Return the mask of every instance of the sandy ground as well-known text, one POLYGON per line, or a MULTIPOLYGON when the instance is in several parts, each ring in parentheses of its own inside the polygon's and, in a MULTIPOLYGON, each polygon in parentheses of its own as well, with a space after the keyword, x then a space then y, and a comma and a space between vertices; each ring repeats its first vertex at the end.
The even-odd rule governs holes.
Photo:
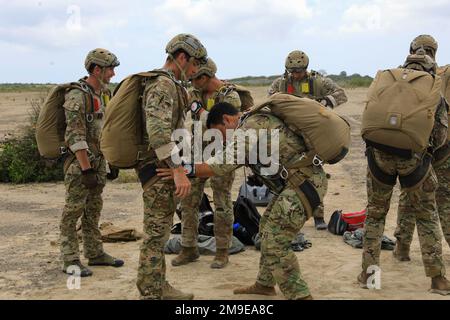
MULTIPOLYGON (((21 185, 0 184, 0 299, 138 299, 138 293, 135 284, 140 242, 112 244, 105 244, 105 249, 110 253, 125 260, 127 264, 122 268, 93 267, 94 277, 82 279, 80 290, 68 290, 66 285, 67 277, 61 271, 61 262, 59 257, 58 226, 64 202, 64 187, 62 183, 21 185)), ((360 269, 362 251, 346 245, 339 236, 335 236, 325 231, 315 231, 312 221, 308 221, 302 231, 313 244, 312 248, 297 254, 303 274, 310 287, 313 296, 317 299, 450 299, 428 293, 430 282, 425 276, 416 233, 411 253, 412 261, 400 263, 393 259, 391 251, 382 251, 382 289, 375 291, 361 290, 355 281, 360 269)), ((232 289, 237 286, 253 283, 258 270, 259 252, 250 247, 244 252, 230 257, 230 264, 223 270, 213 270, 208 267, 214 257, 204 255, 199 261, 186 266, 175 268, 170 265, 170 260, 175 256, 167 256, 168 279, 176 287, 194 293, 197 299, 262 299, 258 296, 233 296, 232 289)), ((364 208, 366 202, 365 179, 365 164, 358 123, 363 107, 366 89, 348 90, 349 102, 338 108, 338 112, 352 117, 355 121, 353 125, 353 148, 345 160, 338 164, 325 168, 331 175, 328 195, 325 200, 326 221, 334 210, 341 209, 348 212, 359 211, 364 208)), ((105 189, 102 222, 109 221, 118 226, 142 229, 142 203, 140 186, 135 183, 125 184, 111 183, 105 189)), ((42 97, 41 93, 17 94, 0 94, 0 138, 8 132, 16 131, 26 120, 30 99, 42 97)), ((388 216, 385 234, 392 237, 395 227, 398 190, 393 197, 391 212, 388 216)), ((450 266, 450 249, 444 243, 444 262, 450 266)), ((244 177, 241 171, 233 189, 234 198, 244 177)), ((264 93, 264 88, 255 88, 253 91, 259 102, 264 93)), ((283 299, 282 294, 278 293, 277 299, 283 299)))

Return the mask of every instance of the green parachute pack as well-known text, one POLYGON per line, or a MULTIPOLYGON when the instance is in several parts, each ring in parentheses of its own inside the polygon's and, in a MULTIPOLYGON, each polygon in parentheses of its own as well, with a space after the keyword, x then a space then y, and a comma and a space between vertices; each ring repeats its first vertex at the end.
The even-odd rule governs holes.
POLYGON ((170 77, 169 73, 159 70, 144 72, 131 75, 123 80, 116 89, 106 109, 104 123, 100 139, 100 147, 102 152, 109 164, 115 167, 124 169, 133 168, 138 164, 138 162, 150 154, 148 147, 148 137, 146 129, 144 111, 142 107, 142 100, 143 92, 147 82, 155 79, 159 76, 165 76, 170 77))
POLYGON ((67 152, 67 147, 65 143, 65 137, 66 123, 65 112, 63 106, 65 102, 65 96, 70 90, 77 89, 83 91, 85 94, 86 104, 89 114, 89 109, 93 114, 93 106, 88 86, 80 82, 71 82, 73 83, 62 84, 55 87, 51 90, 44 103, 40 111, 36 125, 36 139, 39 152, 42 157, 46 159, 57 159, 67 152))
POLYGON ((259 112, 263 109, 268 108, 273 115, 281 119, 287 126, 291 130, 296 134, 302 137, 306 143, 307 151, 300 160, 298 158, 293 164, 288 164, 289 168, 299 168, 313 164, 320 165, 323 163, 334 164, 340 161, 345 157, 349 150, 351 142, 351 129, 349 123, 334 111, 325 107, 317 101, 307 98, 303 98, 293 95, 281 93, 276 93, 269 98, 264 102, 249 111, 250 114, 259 112))
POLYGON ((441 99, 441 79, 426 72, 402 68, 398 68, 378 72, 368 92, 368 100, 363 114, 361 134, 367 144, 376 144, 396 149, 401 151, 416 152, 422 152, 428 148, 430 136, 434 125, 436 109, 441 99))

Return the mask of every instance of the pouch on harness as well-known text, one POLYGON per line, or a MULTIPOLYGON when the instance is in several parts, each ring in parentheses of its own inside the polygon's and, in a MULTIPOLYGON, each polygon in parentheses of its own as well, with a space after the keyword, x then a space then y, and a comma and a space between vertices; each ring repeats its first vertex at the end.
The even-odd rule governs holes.
POLYGON ((92 96, 87 85, 80 82, 74 82, 70 83, 59 85, 52 89, 46 99, 40 111, 36 125, 36 140, 38 149, 41 156, 46 159, 58 159, 67 152, 67 147, 65 141, 66 122, 64 106, 65 101, 65 95, 70 91, 74 89, 80 90, 84 93, 85 105, 87 109, 85 114, 88 116, 94 113, 93 106, 92 96))
POLYGON ((267 100, 249 111, 250 115, 267 107, 273 115, 281 119, 291 131, 302 137, 306 144, 307 152, 289 164, 289 168, 298 168, 307 166, 312 164, 316 165, 320 165, 324 163, 334 164, 340 161, 345 157, 349 150, 351 140, 350 125, 341 117, 335 112, 325 107, 317 101, 306 98, 301 98, 293 95, 281 93, 276 93, 267 100))
POLYGON ((101 150, 109 164, 115 167, 125 169, 135 167, 139 161, 150 154, 148 150, 148 138, 145 124, 144 111, 142 108, 142 103, 143 93, 146 83, 160 76, 164 76, 171 77, 168 73, 158 70, 131 75, 122 81, 115 90, 113 96, 106 109, 104 124, 100 140, 100 144, 101 150))
POLYGON ((363 113, 362 126, 362 136, 368 146, 372 146, 385 152, 407 158, 411 158, 412 154, 424 152, 429 146, 429 140, 434 125, 436 109, 440 101, 441 79, 426 72, 401 68, 379 71, 368 92, 368 101, 363 113))

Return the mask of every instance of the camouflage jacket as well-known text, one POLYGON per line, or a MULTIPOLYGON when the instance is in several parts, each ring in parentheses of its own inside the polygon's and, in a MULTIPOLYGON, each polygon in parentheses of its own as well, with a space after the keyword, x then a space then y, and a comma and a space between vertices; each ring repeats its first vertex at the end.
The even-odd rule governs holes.
POLYGON ((435 116, 435 122, 430 139, 430 143, 434 151, 438 150, 441 147, 447 143, 448 137, 448 128, 449 124, 448 113, 449 107, 445 99, 442 99, 440 104, 438 105, 437 110, 435 116))
MULTIPOLYGON (((260 175, 263 172, 257 172, 263 167, 270 168, 270 175, 275 175, 281 172, 283 168, 287 166, 300 158, 302 153, 306 151, 306 144, 303 138, 292 132, 280 119, 265 111, 261 110, 260 112, 250 115, 243 115, 239 126, 234 132, 232 138, 227 145, 224 151, 207 160, 207 163, 216 175, 226 175, 242 166, 249 166, 256 175, 260 175), (238 142, 243 135, 252 135, 251 139, 247 137, 242 145, 238 142), (263 141, 260 137, 267 137, 267 147, 262 145, 263 141), (272 134, 278 132, 278 137, 272 134)), ((322 170, 322 167, 315 167, 311 165, 304 170, 310 177, 316 170, 322 170)))
POLYGON ((347 97, 344 90, 329 78, 321 76, 320 74, 312 70, 305 78, 300 81, 292 81, 288 75, 287 80, 285 76, 278 78, 274 81, 269 89, 268 95, 270 96, 278 92, 287 93, 291 93, 303 97, 307 97, 315 100, 328 99, 331 104, 326 106, 333 108, 347 102, 347 97))
POLYGON ((174 130, 183 128, 188 105, 188 94, 185 88, 181 86, 172 73, 169 71, 167 76, 163 75, 159 76, 146 84, 143 95, 143 109, 145 113, 145 118, 147 133, 149 137, 149 148, 154 151, 159 161, 165 161, 171 167, 176 167, 171 160, 172 153, 176 151, 176 143, 172 141, 171 137, 174 130))
POLYGON ((84 80, 80 80, 86 88, 86 93, 78 89, 73 89, 66 94, 64 106, 66 121, 65 141, 67 145, 74 154, 78 151, 87 149, 89 153, 96 155, 100 154, 99 141, 101 131, 103 122, 103 118, 105 107, 111 96, 110 90, 104 90, 99 96, 95 94, 93 88, 87 84, 84 80))
POLYGON ((206 124, 206 121, 208 113, 214 105, 218 103, 225 102, 229 103, 234 106, 239 111, 241 107, 241 101, 238 92, 224 85, 213 93, 211 97, 207 98, 201 91, 194 88, 189 89, 190 97, 190 103, 196 101, 201 102, 205 111, 201 113, 200 118, 192 114, 192 119, 195 121, 202 121, 203 124, 206 124))

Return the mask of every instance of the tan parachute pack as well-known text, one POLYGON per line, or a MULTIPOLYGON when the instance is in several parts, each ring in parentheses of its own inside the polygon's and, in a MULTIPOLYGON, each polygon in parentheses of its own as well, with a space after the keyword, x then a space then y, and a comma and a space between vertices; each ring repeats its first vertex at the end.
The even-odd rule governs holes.
POLYGON ((362 125, 362 136, 366 143, 374 143, 403 151, 422 152, 428 148, 430 136, 434 125, 436 109, 440 101, 441 82, 440 77, 435 77, 426 72, 409 69, 399 68, 378 72, 368 92, 368 100, 363 114, 362 125))
POLYGON ((226 85, 221 90, 219 94, 224 96, 231 90, 235 90, 238 94, 241 101, 241 110, 242 112, 246 111, 250 109, 254 106, 254 100, 249 90, 243 86, 235 84, 230 83, 226 83, 226 85))
POLYGON ((308 98, 301 98, 293 95, 281 93, 276 93, 269 98, 264 102, 249 111, 250 115, 267 107, 273 115, 281 119, 287 126, 292 131, 303 138, 306 144, 307 152, 290 164, 288 169, 307 166, 311 164, 320 165, 324 162, 330 164, 335 164, 344 158, 349 151, 351 140, 351 129, 349 123, 336 113, 336 112, 325 107, 321 104, 308 98))
POLYGON ((55 86, 50 92, 41 108, 36 125, 36 139, 39 152, 42 157, 48 159, 56 159, 62 156, 67 151, 67 147, 65 143, 65 137, 66 123, 65 112, 63 106, 65 102, 65 96, 71 89, 78 89, 85 92, 86 106, 88 109, 92 107, 91 97, 87 86, 79 81, 55 86))
MULTIPOLYGON (((449 104, 450 104, 450 65, 448 65, 437 69, 437 74, 441 77, 442 81, 442 87, 441 85, 442 90, 442 94, 449 104)), ((450 143, 450 131, 449 129, 448 136, 448 140, 450 143)), ((450 126, 450 110, 449 112, 449 128, 450 126)))
POLYGON ((148 154, 148 138, 145 125, 144 112, 142 108, 142 99, 143 91, 147 82, 161 75, 170 76, 167 72, 156 70, 131 75, 123 80, 116 89, 113 96, 106 109, 104 123, 100 140, 100 146, 101 150, 109 164, 118 168, 132 168, 136 166, 141 158, 148 154))

